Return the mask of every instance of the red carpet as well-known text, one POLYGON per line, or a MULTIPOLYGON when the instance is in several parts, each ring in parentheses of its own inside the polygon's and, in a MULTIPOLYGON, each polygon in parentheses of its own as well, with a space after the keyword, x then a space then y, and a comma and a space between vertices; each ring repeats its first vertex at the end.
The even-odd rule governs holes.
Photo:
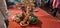
POLYGON ((21 10, 17 10, 16 8, 11 8, 10 7, 9 12, 11 12, 11 14, 8 18, 9 22, 8 28, 60 28, 60 21, 56 19, 52 16, 48 14, 48 13, 41 9, 37 7, 35 8, 39 11, 38 12, 34 12, 35 15, 38 16, 39 22, 38 20, 38 24, 34 25, 30 25, 28 26, 22 27, 17 23, 12 21, 12 16, 14 20, 16 17, 16 13, 21 13, 21 10))

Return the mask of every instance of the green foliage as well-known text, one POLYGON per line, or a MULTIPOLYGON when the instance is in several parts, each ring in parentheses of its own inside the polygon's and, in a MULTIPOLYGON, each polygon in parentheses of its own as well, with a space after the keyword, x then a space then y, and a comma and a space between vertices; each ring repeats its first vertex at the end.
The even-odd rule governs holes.
POLYGON ((32 13, 29 17, 30 22, 32 23, 37 22, 38 18, 34 15, 32 13))
POLYGON ((17 14, 17 17, 21 20, 23 20, 23 15, 21 14, 17 14))

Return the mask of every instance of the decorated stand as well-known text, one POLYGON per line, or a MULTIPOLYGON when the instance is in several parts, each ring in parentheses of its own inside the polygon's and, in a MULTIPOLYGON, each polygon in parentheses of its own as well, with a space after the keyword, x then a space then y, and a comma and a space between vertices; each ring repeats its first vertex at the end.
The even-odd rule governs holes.
POLYGON ((38 17, 33 14, 34 8, 34 0, 24 0, 21 5, 22 14, 18 14, 16 15, 17 17, 15 21, 18 22, 20 22, 20 25, 23 26, 27 26, 31 24, 37 24, 38 18, 38 17), (25 9, 28 8, 28 10, 25 9), (27 6, 24 6, 25 5, 27 6))

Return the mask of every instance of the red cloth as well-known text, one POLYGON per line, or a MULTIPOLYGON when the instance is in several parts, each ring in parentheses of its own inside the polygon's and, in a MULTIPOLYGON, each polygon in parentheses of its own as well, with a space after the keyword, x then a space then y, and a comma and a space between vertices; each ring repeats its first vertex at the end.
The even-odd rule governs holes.
POLYGON ((13 14, 8 17, 9 23, 8 28, 60 28, 60 22, 56 19, 43 10, 37 7, 35 8, 39 11, 38 12, 34 12, 34 15, 38 16, 38 23, 35 25, 31 25, 23 27, 22 27, 17 23, 12 21, 12 16, 13 17, 15 17, 13 19, 16 19, 16 13, 21 13, 21 10, 13 9, 14 8, 9 9, 9 13, 10 12, 13 14))

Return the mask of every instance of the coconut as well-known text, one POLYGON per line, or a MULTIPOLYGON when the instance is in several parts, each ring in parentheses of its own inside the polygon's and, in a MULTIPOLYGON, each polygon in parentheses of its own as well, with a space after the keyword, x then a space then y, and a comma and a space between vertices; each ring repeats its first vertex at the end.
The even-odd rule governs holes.
POLYGON ((15 21, 17 22, 20 22, 20 19, 18 18, 17 17, 15 21))

